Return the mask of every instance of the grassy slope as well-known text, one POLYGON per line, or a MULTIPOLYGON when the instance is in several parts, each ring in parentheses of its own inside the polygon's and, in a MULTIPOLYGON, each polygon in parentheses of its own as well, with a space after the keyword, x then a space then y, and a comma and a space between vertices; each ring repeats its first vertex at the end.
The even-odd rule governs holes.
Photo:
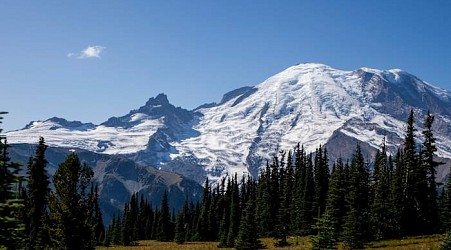
MULTIPOLYGON (((392 240, 373 242, 365 249, 395 250, 430 250, 439 249, 440 244, 444 241, 444 235, 431 235, 433 236, 416 237, 399 240, 392 240)), ((127 247, 116 246, 105 248, 107 247, 99 247, 98 250, 123 250, 127 249, 138 250, 158 250, 169 249, 192 250, 217 250, 221 248, 217 248, 218 242, 193 242, 182 244, 177 244, 173 242, 142 241, 140 241, 139 246, 127 247)), ((262 242, 268 247, 265 249, 288 249, 286 250, 297 249, 301 250, 306 249, 311 249, 311 245, 309 241, 308 237, 292 237, 288 240, 293 244, 291 246, 282 248, 275 248, 274 245, 275 240, 271 239, 262 239, 262 242)), ((345 249, 341 246, 340 244, 340 249, 345 249)), ((225 250, 230 248, 222 248, 225 250)))

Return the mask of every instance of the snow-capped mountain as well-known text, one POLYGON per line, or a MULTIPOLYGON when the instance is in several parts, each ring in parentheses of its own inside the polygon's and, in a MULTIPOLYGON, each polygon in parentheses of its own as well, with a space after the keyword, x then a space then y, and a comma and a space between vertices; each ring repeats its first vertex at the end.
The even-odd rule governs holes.
POLYGON ((382 70, 363 68, 353 71, 343 71, 321 64, 307 63, 293 66, 252 87, 244 87, 227 93, 219 103, 203 105, 192 111, 173 107, 163 94, 149 100, 146 105, 119 118, 112 118, 100 125, 69 122, 59 118, 30 123, 24 129, 7 133, 9 143, 35 143, 42 135, 51 146, 79 148, 105 154, 120 154, 138 162, 181 173, 199 182, 207 176, 214 180, 227 174, 257 174, 260 167, 278 151, 291 149, 298 143, 302 143, 307 151, 314 151, 320 144, 325 145, 332 157, 348 157, 359 140, 369 156, 382 144, 384 137, 390 150, 399 145, 404 137, 405 123, 410 109, 414 109, 420 137, 422 122, 428 109, 436 118, 434 126, 438 147, 437 156, 451 160, 451 93, 427 83, 400 69, 382 70))

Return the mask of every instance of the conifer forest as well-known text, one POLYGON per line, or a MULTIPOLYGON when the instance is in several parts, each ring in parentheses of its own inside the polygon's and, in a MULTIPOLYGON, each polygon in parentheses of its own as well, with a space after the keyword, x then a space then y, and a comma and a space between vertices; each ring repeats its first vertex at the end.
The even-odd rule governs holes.
POLYGON ((44 138, 40 138, 35 154, 29 160, 25 167, 26 175, 20 175, 21 164, 9 161, 7 138, 0 138, 0 249, 93 249, 97 246, 134 245, 140 240, 174 241, 180 244, 192 241, 216 241, 219 247, 233 247, 237 249, 257 249, 265 247, 259 239, 266 237, 277 238, 276 245, 282 247, 289 245, 288 236, 309 236, 314 249, 336 249, 339 241, 350 249, 360 249, 373 240, 396 239, 411 236, 449 233, 441 249, 451 249, 451 181, 437 184, 435 168, 441 163, 435 160, 436 142, 432 128, 434 116, 428 113, 423 121, 416 121, 412 110, 407 121, 404 141, 393 156, 388 153, 384 144, 373 159, 366 159, 357 143, 353 156, 348 159, 340 158, 334 162, 329 161, 327 148, 319 145, 315 152, 305 152, 303 146, 298 144, 294 149, 274 153, 273 159, 263 166, 257 178, 250 176, 239 178, 235 175, 226 177, 215 183, 205 180, 202 201, 195 203, 187 199, 179 212, 172 209, 166 193, 163 195, 161 204, 151 204, 142 193, 133 194, 121 213, 115 215, 106 228, 103 223, 102 213, 99 207, 97 185, 92 181, 93 173, 90 167, 79 160, 75 153, 68 155, 51 179, 46 171, 45 151, 47 147, 44 138), (422 122, 424 131, 417 131, 416 122, 422 122))

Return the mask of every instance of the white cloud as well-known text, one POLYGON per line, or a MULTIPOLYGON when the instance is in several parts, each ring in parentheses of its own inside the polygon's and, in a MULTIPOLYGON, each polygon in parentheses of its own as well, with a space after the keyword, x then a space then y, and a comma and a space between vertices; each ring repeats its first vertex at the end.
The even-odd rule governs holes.
POLYGON ((100 58, 106 48, 107 47, 96 45, 94 46, 89 46, 78 53, 73 53, 71 52, 67 54, 67 57, 71 58, 76 57, 77 59, 96 58, 100 58))

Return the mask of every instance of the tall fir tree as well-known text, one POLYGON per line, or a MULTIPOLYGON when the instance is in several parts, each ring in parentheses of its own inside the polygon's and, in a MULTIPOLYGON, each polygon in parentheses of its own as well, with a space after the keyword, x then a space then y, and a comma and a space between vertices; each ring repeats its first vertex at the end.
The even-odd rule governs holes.
POLYGON ((438 201, 437 194, 436 173, 436 167, 440 165, 441 163, 434 160, 434 154, 437 150, 436 144, 436 140, 433 134, 432 128, 434 120, 434 116, 431 115, 429 111, 428 112, 425 119, 424 125, 424 129, 422 132, 424 139, 423 144, 422 162, 422 166, 427 173, 428 177, 427 183, 428 189, 428 199, 426 203, 427 205, 427 210, 425 214, 427 216, 426 220, 427 224, 427 233, 434 233, 438 227, 439 223, 438 218, 438 201))
POLYGON ((327 216, 327 220, 322 221, 325 227, 331 228, 334 238, 338 239, 342 230, 343 221, 346 214, 345 195, 347 191, 346 187, 346 179, 345 172, 342 159, 340 157, 334 166, 333 170, 329 184, 328 194, 326 203, 326 207, 325 216, 327 216))
MULTIPOLYGON (((23 234, 25 227, 22 222, 20 214, 23 207, 23 200, 19 198, 18 187, 21 179, 19 176, 20 164, 13 162, 11 162, 8 153, 8 146, 6 137, 0 135, 0 213, 0 248, 13 249, 17 249, 22 246, 24 237, 23 234)), ((7 112, 0 112, 0 122, 1 124, 2 115, 7 114, 7 112)), ((0 128, 0 133, 3 131, 0 128)))
POLYGON ((175 239, 174 239, 176 243, 181 244, 187 241, 187 231, 189 224, 189 207, 188 202, 189 201, 185 200, 183 207, 179 212, 177 218, 175 232, 175 239))
POLYGON ((303 222, 301 215, 303 209, 302 204, 302 200, 304 192, 305 186, 306 167, 305 160, 306 158, 304 148, 298 143, 295 149, 295 160, 294 167, 295 165, 294 177, 293 198, 292 213, 291 217, 293 221, 292 231, 297 235, 301 235, 302 232, 303 222))
POLYGON ((49 240, 49 236, 47 228, 48 209, 49 185, 50 184, 49 177, 46 170, 47 163, 48 163, 45 157, 47 146, 43 137, 40 137, 38 145, 36 149, 34 157, 30 157, 27 172, 28 177, 27 186, 26 212, 25 219, 27 221, 25 230, 27 238, 26 241, 26 249, 43 249, 50 244, 49 240))
POLYGON ((368 226, 369 214, 369 171, 364 161, 363 154, 362 156, 360 145, 358 145, 352 159, 349 177, 348 192, 346 196, 347 214, 345 218, 343 236, 344 241, 346 246, 350 248, 362 248, 365 242, 369 241, 369 230, 368 226))
POLYGON ((291 215, 291 211, 293 202, 292 193, 294 177, 293 171, 291 151, 289 151, 288 154, 286 167, 285 171, 285 176, 283 180, 281 193, 280 198, 281 202, 278 213, 277 236, 280 240, 278 245, 287 245, 287 238, 291 231, 292 224, 291 215))
POLYGON ((314 163, 315 163, 314 169, 315 187, 315 201, 314 205, 315 209, 319 209, 320 213, 320 217, 324 213, 326 205, 326 200, 328 189, 328 184, 330 176, 328 163, 328 159, 327 150, 320 145, 316 151, 314 163))
POLYGON ((317 232, 317 236, 311 236, 310 239, 312 243, 312 249, 315 250, 324 250, 322 249, 333 250, 338 249, 337 245, 338 239, 336 236, 335 229, 332 225, 334 224, 329 220, 329 214, 325 213, 325 215, 317 220, 317 222, 314 226, 314 228, 317 232))
POLYGON ((374 166, 372 184, 372 194, 371 215, 370 219, 372 232, 374 239, 378 240, 387 238, 393 235, 392 225, 393 221, 391 221, 390 208, 391 205, 390 200, 390 184, 391 182, 385 143, 385 139, 382 146, 382 150, 377 152, 376 157, 374 161, 374 166))
POLYGON ((415 235, 425 228, 425 219, 427 196, 426 190, 428 190, 427 185, 426 170, 421 166, 419 158, 420 158, 417 152, 414 133, 416 129, 414 125, 414 112, 412 109, 407 121, 407 125, 406 134, 404 142, 404 146, 403 163, 406 170, 406 180, 405 203, 406 204, 403 219, 403 227, 408 235, 415 235))
POLYGON ((256 220, 255 219, 255 199, 252 197, 247 203, 242 218, 240 222, 239 231, 236 242, 235 247, 237 249, 247 249, 249 250, 254 249, 258 249, 263 248, 263 245, 259 239, 256 220))
POLYGON ((69 249, 94 249, 92 236, 93 232, 91 226, 88 222, 90 221, 88 210, 88 205, 89 195, 86 188, 90 185, 93 172, 85 163, 81 164, 78 157, 75 153, 71 153, 66 158, 59 166, 54 175, 53 180, 55 191, 50 197, 50 215, 52 228, 51 229, 52 240, 56 248, 69 249))
POLYGON ((232 190, 230 208, 230 218, 229 223, 230 221, 227 237, 227 241, 226 245, 229 247, 233 247, 235 244, 236 237, 238 233, 240 222, 240 215, 241 217, 239 199, 240 201, 239 194, 239 189, 237 181, 237 176, 235 173, 235 177, 232 180, 232 190))
POLYGON ((302 197, 299 205, 300 207, 300 212, 298 216, 300 216, 300 223, 301 227, 300 230, 301 234, 307 235, 312 232, 313 228, 312 227, 314 220, 317 216, 317 210, 315 206, 315 186, 313 168, 312 158, 312 154, 309 154, 306 159, 305 170, 305 178, 303 182, 304 185, 302 197))
POLYGON ((120 241, 121 245, 126 246, 134 245, 135 243, 133 237, 133 223, 132 214, 130 210, 130 203, 129 205, 128 203, 124 205, 124 213, 122 222, 120 241))
POLYGON ((212 240, 209 236, 211 229, 209 223, 209 215, 211 200, 211 191, 208 178, 207 177, 205 183, 204 187, 202 205, 200 213, 200 216, 197 225, 195 239, 198 241, 203 241, 212 240))
POLYGON ((262 236, 270 236, 272 232, 274 226, 271 219, 271 197, 270 182, 271 170, 268 161, 266 167, 261 173, 259 177, 256 203, 257 203, 256 212, 256 217, 258 222, 259 228, 258 226, 259 232, 262 236))
POLYGON ((160 241, 170 241, 174 239, 174 232, 173 223, 171 220, 169 209, 167 192, 165 191, 162 198, 161 208, 158 223, 158 227, 156 235, 156 239, 160 241))
POLYGON ((227 187, 223 197, 223 204, 224 204, 220 226, 219 235, 219 243, 218 247, 222 248, 223 247, 228 247, 227 240, 229 230, 230 226, 230 207, 232 196, 232 183, 230 179, 228 177, 227 182, 227 187))

